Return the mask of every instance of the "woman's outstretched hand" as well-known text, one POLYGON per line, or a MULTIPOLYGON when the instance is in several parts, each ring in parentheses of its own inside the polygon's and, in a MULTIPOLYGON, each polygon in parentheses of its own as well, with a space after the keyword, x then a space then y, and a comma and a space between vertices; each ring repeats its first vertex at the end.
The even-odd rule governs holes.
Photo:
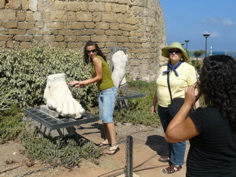
POLYGON ((73 86, 74 84, 75 88, 77 88, 82 86, 80 81, 78 81, 74 80, 74 81, 68 83, 68 85, 72 85, 73 86))

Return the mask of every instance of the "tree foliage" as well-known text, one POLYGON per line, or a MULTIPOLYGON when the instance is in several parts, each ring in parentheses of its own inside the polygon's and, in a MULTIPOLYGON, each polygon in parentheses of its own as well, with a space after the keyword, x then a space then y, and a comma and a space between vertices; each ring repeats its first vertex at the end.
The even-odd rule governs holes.
POLYGON ((197 59, 206 52, 203 50, 197 50, 193 52, 194 57, 197 59))

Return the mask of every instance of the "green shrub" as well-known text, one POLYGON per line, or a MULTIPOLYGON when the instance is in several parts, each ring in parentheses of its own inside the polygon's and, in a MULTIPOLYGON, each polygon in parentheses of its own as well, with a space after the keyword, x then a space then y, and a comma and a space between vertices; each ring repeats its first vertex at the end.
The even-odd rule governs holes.
MULTIPOLYGON (((91 75, 91 65, 86 65, 83 61, 81 52, 77 52, 73 50, 61 48, 52 48, 45 46, 39 46, 33 46, 28 49, 23 49, 16 47, 8 49, 4 48, 0 48, 0 77, 1 81, 0 90, 6 90, 11 93, 11 94, 4 98, 10 102, 17 102, 21 108, 32 107, 40 105, 44 103, 43 95, 47 80, 47 76, 52 74, 61 73, 66 73, 66 81, 79 80, 83 80, 89 78, 91 75)), ((87 108, 95 102, 97 89, 94 84, 92 84, 87 86, 76 89, 71 87, 72 94, 74 98, 79 99, 83 107, 87 108)), ((7 104, 5 103, 1 103, 2 105, 7 104)), ((3 96, 1 94, 0 100, 3 96)))

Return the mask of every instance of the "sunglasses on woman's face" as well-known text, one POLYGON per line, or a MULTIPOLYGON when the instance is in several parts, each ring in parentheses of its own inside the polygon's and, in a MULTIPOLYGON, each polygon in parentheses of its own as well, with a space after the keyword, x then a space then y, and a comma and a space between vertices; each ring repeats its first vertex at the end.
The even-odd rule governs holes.
POLYGON ((180 50, 175 50, 171 49, 170 48, 169 53, 174 53, 179 54, 177 53, 182 53, 182 51, 180 50))
POLYGON ((88 54, 96 52, 96 49, 92 49, 94 50, 86 50, 86 51, 88 54))

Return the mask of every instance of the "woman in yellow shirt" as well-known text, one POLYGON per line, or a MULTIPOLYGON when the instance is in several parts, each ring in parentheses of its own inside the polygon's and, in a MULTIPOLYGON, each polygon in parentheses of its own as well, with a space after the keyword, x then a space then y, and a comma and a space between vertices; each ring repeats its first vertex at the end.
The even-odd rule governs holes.
MULTIPOLYGON (((186 51, 179 42, 173 42, 169 46, 162 48, 162 56, 169 58, 169 62, 161 66, 159 75, 156 81, 157 87, 153 101, 152 107, 151 108, 151 112, 154 113, 156 112, 156 105, 158 102, 158 112, 162 126, 165 132, 172 118, 168 112, 168 106, 171 102, 170 94, 168 89, 167 76, 169 73, 169 78, 170 88, 172 96, 172 99, 179 98, 184 98, 185 94, 185 88, 197 82, 196 73, 194 67, 189 64, 185 62, 189 57, 186 51)), ((163 172, 168 174, 173 173, 180 170, 183 167, 180 165, 184 164, 184 157, 186 146, 186 142, 173 143, 169 143, 169 156, 161 157, 160 156, 159 161, 164 162, 169 162, 169 167, 163 169, 163 172)), ((195 106, 198 107, 199 103, 197 102, 195 106)))

